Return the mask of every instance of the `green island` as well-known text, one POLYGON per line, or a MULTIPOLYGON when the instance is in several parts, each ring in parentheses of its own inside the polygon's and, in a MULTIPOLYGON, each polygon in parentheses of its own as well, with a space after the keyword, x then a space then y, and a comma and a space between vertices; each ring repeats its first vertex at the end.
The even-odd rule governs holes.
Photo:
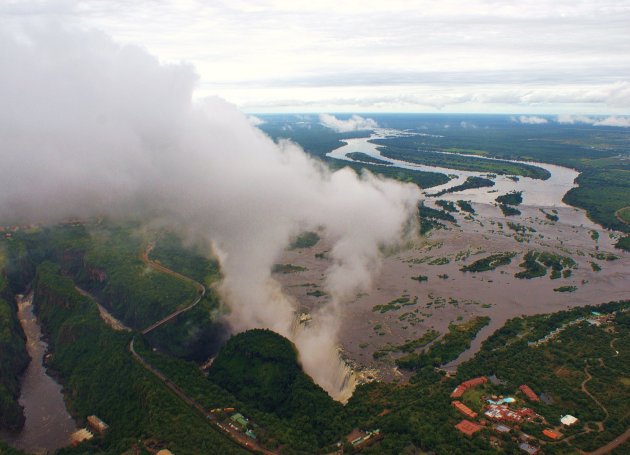
POLYGON ((495 182, 489 179, 482 177, 472 176, 468 176, 464 183, 445 189, 433 194, 428 195, 434 197, 438 197, 448 193, 453 193, 463 191, 469 189, 488 187, 491 187, 495 185, 495 182))
POLYGON ((517 278, 530 279, 545 276, 549 268, 551 269, 550 279, 566 278, 571 275, 571 269, 576 268, 576 263, 572 258, 548 252, 544 252, 528 251, 524 257, 524 262, 519 265, 526 269, 513 275, 517 278))
POLYGON ((352 152, 345 155, 355 161, 365 162, 369 163, 386 165, 390 164, 390 162, 380 159, 374 157, 364 153, 360 152, 352 152))
POLYGON ((470 202, 471 201, 459 200, 457 202, 457 206, 463 211, 467 212, 471 214, 475 214, 475 211, 470 202))
POLYGON ((499 196, 494 200, 500 204, 516 206, 521 204, 523 200, 522 195, 522 191, 516 192, 518 191, 513 191, 506 194, 499 196))
POLYGON ((459 271, 466 272, 481 272, 493 270, 501 266, 510 264, 512 259, 517 255, 513 252, 503 252, 501 253, 497 253, 475 261, 468 265, 461 267, 459 271))
POLYGON ((293 240, 289 246, 289 250, 299 249, 303 249, 310 248, 316 245, 320 241, 320 236, 316 232, 308 231, 300 234, 293 240))
POLYGON ((272 273, 288 274, 302 272, 308 270, 304 267, 291 264, 274 264, 272 268, 272 273))

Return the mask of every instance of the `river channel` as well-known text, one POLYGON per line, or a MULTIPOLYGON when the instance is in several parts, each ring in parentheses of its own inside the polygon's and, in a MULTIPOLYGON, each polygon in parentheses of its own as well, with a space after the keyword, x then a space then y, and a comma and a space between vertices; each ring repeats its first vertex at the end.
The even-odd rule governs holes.
MULTIPOLYGON (((494 178, 495 186, 491 188, 476 188, 451 194, 447 193, 438 198, 449 200, 465 199, 478 203, 492 203, 498 194, 504 194, 511 191, 523 191, 523 205, 542 207, 568 207, 562 201, 563 196, 572 188, 577 186, 574 182, 579 173, 572 169, 555 165, 537 162, 526 162, 510 160, 499 160, 501 161, 531 165, 546 169, 551 175, 550 179, 544 180, 522 177, 515 181, 508 176, 498 175, 494 178)), ((445 184, 428 189, 424 195, 428 198, 434 193, 461 184, 468 176, 484 176, 488 173, 475 172, 417 164, 389 158, 382 156, 379 150, 380 146, 369 141, 376 139, 381 139, 407 133, 396 130, 384 129, 375 129, 373 134, 367 138, 356 138, 343 140, 345 145, 330 152, 327 156, 348 161, 352 161, 346 154, 353 152, 361 152, 374 158, 388 162, 390 166, 420 171, 441 173, 455 177, 445 184)), ((483 160, 493 159, 469 154, 468 156, 483 160)))
POLYGON ((76 429, 75 423, 67 411, 62 394, 62 387, 50 376, 46 373, 46 369, 43 363, 43 358, 47 350, 47 344, 43 341, 41 328, 33 311, 32 294, 24 297, 18 295, 18 317, 27 338, 27 351, 32 359, 22 378, 19 402, 24 408, 25 424, 21 432, 14 434, 1 433, 0 437, 13 447, 29 453, 45 453, 56 450, 69 444, 70 436, 76 429))

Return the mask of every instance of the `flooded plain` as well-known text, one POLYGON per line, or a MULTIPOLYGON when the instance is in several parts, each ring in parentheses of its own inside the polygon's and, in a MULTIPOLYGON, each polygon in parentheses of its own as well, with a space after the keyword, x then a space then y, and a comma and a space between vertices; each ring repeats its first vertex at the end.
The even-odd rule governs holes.
MULTIPOLYGON (((457 212, 453 214, 457 223, 444 222, 446 228, 433 230, 410 247, 384 258, 375 276, 370 290, 343 304, 339 340, 343 354, 353 366, 383 380, 406 379, 395 366, 396 353, 374 359, 373 353, 389 345, 397 345, 418 338, 431 329, 446 333, 449 325, 463 322, 477 316, 490 316, 490 323, 480 331, 469 349, 444 368, 452 369, 475 354, 483 341, 512 317, 554 312, 569 308, 630 298, 629 276, 630 254, 614 248, 617 233, 605 230, 588 219, 584 211, 561 203, 562 196, 573 186, 578 173, 574 170, 545 164, 539 164, 552 173, 547 181, 520 178, 518 182, 498 176, 496 187, 475 189, 444 195, 439 198, 425 198, 425 204, 435 208, 434 199, 469 200, 476 213, 457 212), (545 276, 531 279, 519 279, 514 275, 524 269, 520 266, 527 251, 550 252, 576 261, 569 276, 550 279, 550 269, 545 276), (492 254, 506 252, 515 253, 511 263, 486 272, 462 272, 461 267, 492 254), (493 199, 513 190, 523 191, 523 203, 517 207, 522 215, 505 217, 493 199), (409 303, 384 312, 374 308, 402 297, 407 298, 409 303), (558 288, 570 288, 572 292, 559 292, 558 288), (422 274, 427 280, 414 280, 422 274)), ((333 262, 325 255, 332 245, 323 237, 313 248, 286 251, 280 261, 301 266, 307 269, 295 273, 274 275, 282 284, 286 292, 295 298, 301 312, 308 312, 327 303, 329 297, 325 292, 324 273, 333 262)), ((336 158, 352 151, 360 151, 380 158, 380 154, 358 146, 377 147, 364 139, 350 139, 349 145, 333 151, 336 158)), ((439 171, 464 176, 481 174, 447 170, 439 171)), ((437 170, 423 165, 421 170, 437 170)))
POLYGON ((18 298, 18 316, 27 338, 27 348, 31 361, 24 374, 21 384, 21 394, 18 402, 24 407, 25 425, 19 433, 13 434, 4 433, 0 436, 11 446, 29 453, 47 453, 68 445, 70 440, 70 436, 76 429, 75 423, 67 411, 62 393, 62 388, 46 371, 43 360, 47 350, 47 345, 42 339, 42 332, 36 317, 33 312, 32 295, 18 298))

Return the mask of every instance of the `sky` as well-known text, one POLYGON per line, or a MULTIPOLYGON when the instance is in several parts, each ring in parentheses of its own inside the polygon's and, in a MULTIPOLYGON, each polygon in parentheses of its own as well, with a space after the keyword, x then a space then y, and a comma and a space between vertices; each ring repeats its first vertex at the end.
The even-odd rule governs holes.
POLYGON ((10 31, 18 25, 54 21, 67 26, 102 30, 118 43, 138 45, 165 63, 188 63, 198 75, 194 98, 218 95, 249 113, 282 112, 437 112, 593 115, 630 115, 630 0, 534 0, 526 1, 486 0, 439 1, 393 0, 223 0, 90 0, 3 0, 0 4, 0 27, 10 31))

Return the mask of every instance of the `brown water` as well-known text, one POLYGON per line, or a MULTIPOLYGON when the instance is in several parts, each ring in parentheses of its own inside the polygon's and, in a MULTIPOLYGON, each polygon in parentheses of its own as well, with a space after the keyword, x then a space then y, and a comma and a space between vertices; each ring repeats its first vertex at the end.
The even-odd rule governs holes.
POLYGON ((44 453, 55 450, 68 445, 70 436, 76 429, 76 425, 66 409, 60 385, 46 373, 46 369, 42 362, 48 346, 42 339, 42 332, 37 319, 33 312, 32 295, 18 299, 18 317, 27 338, 27 350, 32 360, 26 370, 21 382, 21 395, 18 402, 23 406, 26 420, 22 431, 16 434, 1 434, 2 439, 15 448, 31 453, 44 453))

